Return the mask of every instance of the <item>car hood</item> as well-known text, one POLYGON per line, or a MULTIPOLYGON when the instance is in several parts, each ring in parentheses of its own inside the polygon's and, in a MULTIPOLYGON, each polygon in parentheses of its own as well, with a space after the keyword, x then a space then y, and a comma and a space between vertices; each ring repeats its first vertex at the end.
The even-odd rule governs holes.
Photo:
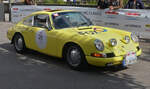
MULTIPOLYGON (((83 35, 83 37, 86 37, 86 39, 94 39, 92 40, 98 39, 102 41, 105 47, 105 52, 110 52, 110 51, 115 53, 116 56, 123 55, 127 53, 128 51, 132 51, 136 50, 136 44, 135 46, 134 42, 131 41, 131 32, 129 32, 122 30, 112 28, 97 26, 92 26, 90 27, 86 27, 78 28, 77 31, 78 34, 83 35), (117 45, 114 47, 113 48, 110 44, 110 39, 116 39, 117 41, 117 45), (129 36, 130 40, 130 42, 128 43, 126 43, 125 38, 125 36, 129 36), (83 29, 86 28, 88 29, 83 29)), ((90 45, 90 42, 89 43, 90 45)))
POLYGON ((97 39, 99 39, 103 41, 104 42, 108 42, 110 39, 123 40, 125 36, 129 36, 129 38, 131 33, 123 30, 119 30, 112 28, 97 26, 90 26, 88 27, 81 27, 76 29, 78 30, 76 30, 79 35, 84 35, 90 37, 90 38, 93 37, 97 39))

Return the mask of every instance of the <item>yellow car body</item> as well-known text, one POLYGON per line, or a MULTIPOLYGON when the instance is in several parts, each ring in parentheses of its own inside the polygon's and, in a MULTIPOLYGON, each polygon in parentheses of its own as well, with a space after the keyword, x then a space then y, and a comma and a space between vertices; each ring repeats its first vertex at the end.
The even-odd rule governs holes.
POLYGON ((33 13, 30 15, 26 17, 10 29, 8 31, 7 36, 9 40, 13 41, 13 37, 14 37, 16 33, 18 33, 22 35, 24 39, 25 45, 27 48, 35 50, 42 53, 61 58, 63 57, 63 52, 65 45, 70 44, 75 44, 79 46, 82 50, 85 56, 85 60, 88 62, 86 63, 97 66, 107 66, 112 65, 110 66, 122 64, 125 57, 128 53, 134 52, 136 56, 140 56, 141 54, 141 50, 138 42, 134 42, 131 37, 131 32, 129 32, 112 28, 97 26, 91 25, 93 26, 83 26, 70 28, 56 29, 54 26, 52 15, 55 14, 63 12, 73 12, 75 11, 65 10, 60 10, 52 11, 54 10, 50 11, 41 11, 33 13), (36 15, 48 15, 50 22, 51 26, 51 30, 46 29, 48 28, 32 26, 31 25, 30 23, 26 23, 30 17, 34 16, 36 15), (94 43, 95 39, 99 39, 103 42, 104 48, 104 50, 102 51, 97 50, 94 43), (110 39, 116 39, 117 43, 116 46, 112 46, 110 42, 110 39), (129 42, 126 42, 125 37, 128 36, 129 38, 129 42), (102 54, 105 54, 105 56, 101 57, 102 54))

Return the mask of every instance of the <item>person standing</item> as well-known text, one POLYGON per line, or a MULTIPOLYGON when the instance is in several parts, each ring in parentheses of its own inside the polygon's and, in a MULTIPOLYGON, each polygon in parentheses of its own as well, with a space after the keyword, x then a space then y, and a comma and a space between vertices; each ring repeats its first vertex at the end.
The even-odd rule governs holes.
POLYGON ((109 1, 107 0, 99 0, 98 3, 97 8, 100 9, 104 9, 109 7, 109 1))
POLYGON ((109 8, 111 10, 118 9, 123 7, 123 1, 121 0, 99 0, 98 3, 98 7, 96 8, 102 9, 109 8))
POLYGON ((27 5, 31 5, 35 4, 35 1, 33 0, 25 0, 25 4, 27 5))
POLYGON ((127 9, 144 9, 144 5, 141 0, 129 0, 126 6, 124 7, 127 9))
POLYGON ((109 7, 110 10, 118 9, 123 7, 123 0, 110 0, 109 7))

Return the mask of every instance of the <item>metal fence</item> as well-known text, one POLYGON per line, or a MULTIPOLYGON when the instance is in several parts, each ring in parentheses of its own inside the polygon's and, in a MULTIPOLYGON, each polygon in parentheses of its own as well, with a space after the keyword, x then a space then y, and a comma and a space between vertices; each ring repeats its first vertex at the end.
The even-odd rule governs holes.
POLYGON ((4 4, 0 3, 0 21, 4 21, 5 19, 4 8, 4 4))

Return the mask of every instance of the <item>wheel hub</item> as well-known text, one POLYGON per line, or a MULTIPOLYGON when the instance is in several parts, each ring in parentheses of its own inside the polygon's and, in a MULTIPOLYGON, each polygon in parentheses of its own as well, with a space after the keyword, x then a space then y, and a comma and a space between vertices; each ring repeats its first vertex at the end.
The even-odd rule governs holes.
POLYGON ((16 46, 17 50, 22 50, 23 46, 23 42, 21 38, 18 38, 16 41, 16 46))
POLYGON ((70 56, 69 60, 71 61, 69 61, 71 65, 75 66, 79 65, 81 61, 81 57, 80 52, 78 49, 73 49, 70 51, 70 55, 68 56, 70 56))

